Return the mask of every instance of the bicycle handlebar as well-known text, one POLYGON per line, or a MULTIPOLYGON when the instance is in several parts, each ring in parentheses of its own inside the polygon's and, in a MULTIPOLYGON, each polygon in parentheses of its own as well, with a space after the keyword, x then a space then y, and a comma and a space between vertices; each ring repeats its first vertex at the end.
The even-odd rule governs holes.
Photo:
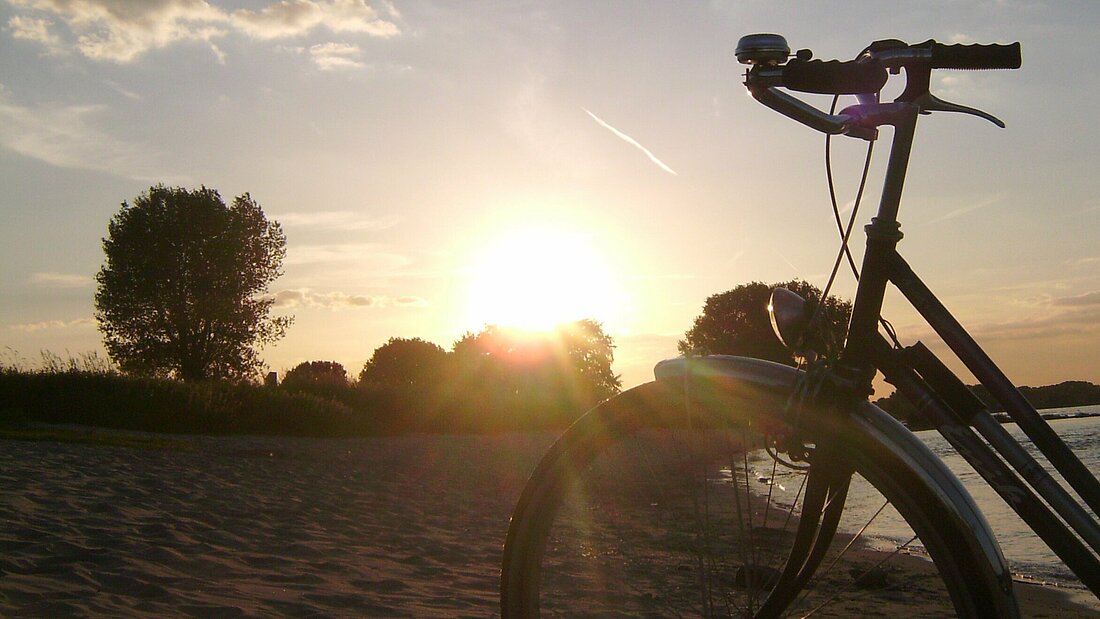
POLYGON ((746 74, 745 85, 756 99, 767 106, 812 128, 829 134, 846 134, 872 140, 877 126, 888 124, 910 104, 922 112, 949 111, 972 113, 1004 126, 1000 121, 981 111, 941 101, 928 93, 931 69, 1016 69, 1022 65, 1020 44, 942 44, 932 40, 913 45, 892 39, 873 42, 852 61, 812 60, 812 52, 803 49, 788 61, 790 51, 783 36, 771 34, 758 34, 741 37, 736 53, 740 62, 753 65, 746 74), (794 97, 782 92, 778 88, 818 94, 857 94, 861 105, 853 106, 836 115, 826 113, 794 97), (878 104, 878 94, 886 83, 889 73, 897 73, 900 68, 905 69, 907 83, 904 92, 891 104, 878 104))
POLYGON ((860 59, 844 62, 839 61, 805 60, 795 58, 783 66, 782 78, 784 87, 797 91, 824 94, 856 94, 878 92, 885 84, 888 78, 887 71, 881 64, 870 59, 860 59))
POLYGON ((931 69, 956 69, 971 70, 994 69, 1019 69, 1022 65, 1022 59, 1020 43, 1016 42, 1008 45, 996 44, 958 44, 946 45, 930 40, 924 44, 931 44, 931 69))

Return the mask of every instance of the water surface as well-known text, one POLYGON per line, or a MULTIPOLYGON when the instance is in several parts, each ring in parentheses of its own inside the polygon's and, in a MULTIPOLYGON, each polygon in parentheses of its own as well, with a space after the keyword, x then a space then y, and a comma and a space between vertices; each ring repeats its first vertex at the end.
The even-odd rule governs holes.
MULTIPOLYGON (((1037 579, 1077 584, 1074 576, 1017 515, 951 447, 936 431, 923 431, 916 434, 955 472, 979 505, 997 536, 999 542, 1014 571, 1021 575, 1037 579)), ((1051 420, 1050 425, 1094 475, 1100 475, 1100 417, 1051 420)), ((1018 426, 1013 423, 1005 425, 1005 429, 1053 474, 1054 470, 1018 426)), ((1100 406, 1043 410, 1044 414, 1100 413, 1100 406)))

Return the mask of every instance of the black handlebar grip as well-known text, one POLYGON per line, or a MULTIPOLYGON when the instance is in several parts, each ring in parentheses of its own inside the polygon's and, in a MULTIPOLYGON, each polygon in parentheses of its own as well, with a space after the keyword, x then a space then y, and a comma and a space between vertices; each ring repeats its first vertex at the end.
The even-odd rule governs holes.
POLYGON ((822 94, 858 94, 879 92, 888 79, 887 71, 878 63, 872 60, 863 59, 842 62, 835 60, 827 61, 793 59, 783 66, 783 83, 786 88, 797 91, 822 94))
POLYGON ((947 45, 933 42, 931 46, 931 67, 937 69, 1017 69, 1021 67, 1022 61, 1020 42, 1016 42, 1008 45, 996 44, 957 44, 947 45))

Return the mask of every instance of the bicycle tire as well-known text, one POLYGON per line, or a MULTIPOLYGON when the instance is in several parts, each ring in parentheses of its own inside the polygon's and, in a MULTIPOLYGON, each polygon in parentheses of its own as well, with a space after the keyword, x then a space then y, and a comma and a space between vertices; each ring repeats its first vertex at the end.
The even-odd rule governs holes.
MULTIPOLYGON (((763 428, 772 436, 790 430, 782 415, 796 377, 794 369, 756 360, 730 358, 707 361, 729 370, 693 395, 692 416, 685 416, 685 393, 673 378, 633 388, 593 409, 568 429, 541 460, 518 501, 506 539, 501 578, 502 617, 535 617, 541 614, 649 616, 746 616, 828 615, 831 610, 803 592, 805 578, 789 596, 777 593, 786 554, 773 557, 779 568, 758 564, 759 555, 782 541, 767 524, 767 503, 759 533, 753 533, 751 497, 747 448, 736 455, 744 458, 746 507, 728 495, 740 495, 739 473, 731 457, 727 476, 705 473, 714 467, 686 463, 700 478, 681 484, 658 483, 669 474, 682 474, 685 463, 671 452, 684 448, 666 440, 670 432, 687 432, 711 442, 711 431, 732 427, 741 432, 763 428), (640 484, 653 485, 658 501, 643 495, 630 513, 622 509, 622 498, 640 484), (733 512, 749 521, 727 529, 741 531, 737 542, 725 540, 718 524, 733 512), (710 496, 685 497, 685 509, 664 506, 681 487, 696 487, 710 496), (642 457, 669 456, 669 463, 634 460, 642 457), (627 465, 613 462, 609 453, 625 454, 627 465), (649 520, 664 522, 666 529, 651 531, 649 520), (719 514, 720 493, 725 493, 726 511, 719 514), (614 480, 605 480, 596 471, 614 472, 614 480), (655 439, 638 448, 639 437, 655 439), (548 582, 558 583, 560 590, 550 592, 548 582), (708 514, 698 518, 703 501, 708 514), (682 530, 694 521, 694 533, 682 530)), ((852 470, 864 478, 894 506, 901 518, 913 528, 935 566, 944 613, 961 617, 1018 616, 1009 573, 981 515, 950 473, 918 447, 892 445, 901 426, 873 406, 863 405, 844 411, 809 411, 800 423, 823 450, 833 450, 828 471, 809 475, 832 474, 835 489, 852 470)), ((857 588, 855 601, 826 599, 844 617, 883 593, 857 588)), ((930 593, 910 591, 918 607, 928 611, 930 593)), ((827 576, 816 582, 836 597, 837 579, 827 576)), ((868 556, 892 555, 856 552, 858 564, 866 566, 868 556)), ((818 535, 833 541, 827 524, 818 535)), ((805 547, 796 553, 801 561, 812 551, 805 547)), ((811 514, 798 514, 799 528, 811 514)))

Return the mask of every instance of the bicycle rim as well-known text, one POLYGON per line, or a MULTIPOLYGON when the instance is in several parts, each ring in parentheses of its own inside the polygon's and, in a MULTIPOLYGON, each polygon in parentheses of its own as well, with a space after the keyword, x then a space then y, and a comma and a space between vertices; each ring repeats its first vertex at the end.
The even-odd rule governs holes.
POLYGON ((724 413, 690 419, 665 417, 640 423, 618 411, 596 409, 563 436, 532 479, 514 519, 506 548, 502 600, 506 616, 562 615, 637 616, 795 616, 846 617, 873 608, 887 608, 907 616, 966 616, 982 606, 961 583, 973 559, 956 540, 964 531, 938 531, 937 500, 915 479, 907 477, 902 463, 883 461, 874 449, 836 431, 828 433, 829 457, 810 455, 811 464, 792 462, 790 453, 769 454, 765 448, 786 431, 771 403, 763 401, 724 413))

